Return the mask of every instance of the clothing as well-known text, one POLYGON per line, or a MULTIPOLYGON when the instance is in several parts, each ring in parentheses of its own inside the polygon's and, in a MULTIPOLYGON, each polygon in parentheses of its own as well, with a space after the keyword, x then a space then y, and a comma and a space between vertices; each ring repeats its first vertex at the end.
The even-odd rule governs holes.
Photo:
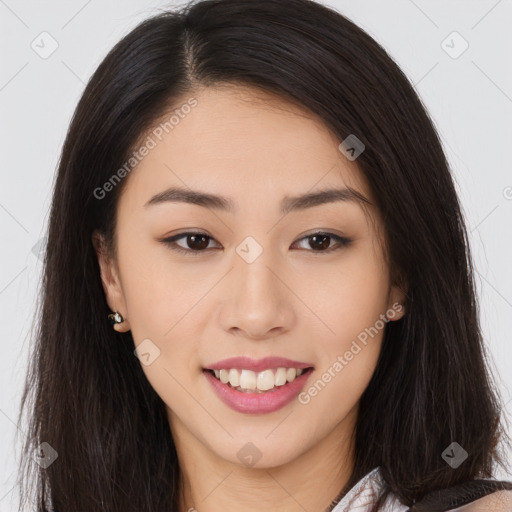
MULTIPOLYGON (((365 476, 349 490, 347 494, 338 502, 331 512, 370 512, 373 506, 385 485, 379 466, 365 476)), ((489 501, 484 509, 480 507, 473 509, 470 504, 445 511, 448 512, 469 512, 472 510, 483 510, 512 511, 512 490, 506 490, 492 494, 480 499, 489 501)), ((399 501, 398 497, 391 492, 387 497, 383 505, 379 508, 379 512, 407 512, 411 509, 399 501)), ((476 502, 480 502, 479 498, 476 502)))
MULTIPOLYGON (((384 485, 384 481, 379 468, 375 468, 352 487, 344 497, 338 503, 331 512, 369 512, 373 504, 379 496, 384 485)), ((381 508, 379 512, 407 512, 409 507, 400 503, 394 495, 390 494, 381 508)))

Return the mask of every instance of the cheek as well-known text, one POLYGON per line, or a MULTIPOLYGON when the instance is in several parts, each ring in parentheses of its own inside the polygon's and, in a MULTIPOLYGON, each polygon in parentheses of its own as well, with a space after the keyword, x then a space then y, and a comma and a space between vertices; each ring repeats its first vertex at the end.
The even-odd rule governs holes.
MULTIPOLYGON (((175 324, 186 314, 189 309, 192 314, 194 304, 201 295, 202 288, 206 288, 204 281, 202 285, 197 275, 174 263, 164 246, 149 239, 147 235, 137 237, 135 232, 130 237, 126 236, 124 240, 119 241, 120 268, 127 311, 135 341, 142 337, 148 337, 150 333, 158 338, 163 338, 166 333, 170 336, 175 324)), ((190 264, 187 268, 192 269, 194 264, 190 264)))
MULTIPOLYGON (((145 342, 158 356, 150 365, 142 367, 153 387, 163 397, 177 397, 183 394, 179 383, 188 382, 193 374, 199 374, 199 341, 211 316, 205 308, 209 307, 207 297, 216 280, 212 275, 213 268, 193 262, 177 265, 171 258, 165 247, 159 247, 152 242, 133 238, 134 242, 126 242, 121 253, 126 256, 119 261, 127 312, 132 335, 136 348, 147 339, 152 343, 145 342)), ((142 347, 136 351, 142 351, 142 347)))
POLYGON ((327 291, 316 290, 311 297, 315 304, 312 308, 329 328, 322 331, 320 348, 321 362, 317 378, 321 380, 313 394, 326 388, 323 400, 337 402, 342 396, 346 406, 350 407, 355 404, 366 387, 376 367, 387 322, 383 320, 387 307, 388 284, 387 271, 379 257, 370 246, 354 253, 345 259, 344 263, 331 272, 327 291))
POLYGON ((305 406, 311 416, 322 417, 326 410, 333 411, 331 420, 335 423, 345 417, 357 404, 361 396, 368 385, 375 370, 379 356, 386 324, 382 319, 386 312, 388 285, 385 272, 381 268, 380 261, 369 254, 362 254, 341 271, 331 277, 329 292, 325 294, 331 300, 322 303, 322 294, 316 292, 314 296, 323 321, 330 328, 323 330, 316 348, 319 358, 319 362, 315 376, 299 398, 299 403, 305 406))
POLYGON ((167 405, 178 410, 188 410, 190 406, 190 396, 184 390, 192 375, 199 372, 197 361, 199 360, 197 338, 206 316, 197 303, 201 297, 207 294, 207 283, 184 274, 165 257, 165 251, 161 251, 147 243, 125 245, 125 258, 120 263, 127 314, 130 323, 131 333, 141 361, 141 367, 151 386, 167 405), (142 354, 150 353, 148 364, 144 364, 142 354))
POLYGON ((359 333, 374 325, 386 311, 389 288, 387 270, 383 265, 379 254, 375 253, 370 244, 361 244, 358 248, 346 253, 340 260, 328 265, 318 266, 316 270, 307 272, 309 284, 304 288, 303 292, 308 299, 308 304, 315 313, 329 329, 326 328, 322 336, 332 348, 341 349, 357 337, 359 333))

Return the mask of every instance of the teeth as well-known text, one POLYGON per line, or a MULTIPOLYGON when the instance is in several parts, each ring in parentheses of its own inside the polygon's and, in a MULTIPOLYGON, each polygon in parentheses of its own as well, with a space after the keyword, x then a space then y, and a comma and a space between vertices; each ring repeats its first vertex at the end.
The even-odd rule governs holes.
POLYGON ((262 372, 258 373, 257 378, 257 389, 262 391, 266 391, 272 389, 275 384, 275 380, 273 371, 269 369, 262 372))
POLYGON ((284 385, 288 382, 292 382, 298 377, 304 373, 305 369, 287 368, 281 367, 276 370, 268 369, 258 373, 250 370, 226 369, 214 370, 215 377, 225 384, 229 384, 232 387, 240 391, 247 392, 256 392, 256 393, 269 391, 284 385))
POLYGON ((281 367, 277 369, 275 377, 275 385, 277 386, 281 386, 285 384, 286 384, 287 380, 286 379, 286 368, 281 367))
POLYGON ((255 390, 257 386, 256 374, 252 371, 248 370, 242 370, 240 376, 240 387, 244 389, 251 390, 255 390))
POLYGON ((240 384, 240 375, 238 371, 234 369, 230 369, 232 370, 229 370, 229 382, 231 386, 237 388, 240 384))
POLYGON ((288 382, 292 382, 294 381, 296 377, 296 373, 297 373, 295 368, 288 368, 286 372, 286 377, 288 382))

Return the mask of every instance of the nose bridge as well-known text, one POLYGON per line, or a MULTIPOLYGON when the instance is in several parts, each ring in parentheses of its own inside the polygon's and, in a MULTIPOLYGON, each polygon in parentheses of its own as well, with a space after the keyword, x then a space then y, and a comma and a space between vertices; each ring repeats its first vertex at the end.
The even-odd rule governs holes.
POLYGON ((270 272, 271 267, 277 268, 279 265, 275 256, 271 248, 265 247, 261 244, 253 237, 248 237, 236 248, 235 267, 234 277, 236 281, 234 284, 234 290, 236 290, 238 302, 249 304, 254 301, 254 306, 260 309, 266 305, 270 310, 272 303, 276 302, 276 294, 279 294, 278 286, 274 274, 277 271, 270 272))
POLYGON ((263 336, 271 330, 275 334, 275 328, 289 328, 289 324, 292 319, 290 299, 287 295, 286 288, 276 276, 280 271, 281 266, 278 257, 271 248, 266 248, 253 237, 247 237, 237 247, 234 255, 233 270, 230 274, 229 289, 229 297, 224 303, 224 328, 229 329, 237 328, 254 337, 263 336))

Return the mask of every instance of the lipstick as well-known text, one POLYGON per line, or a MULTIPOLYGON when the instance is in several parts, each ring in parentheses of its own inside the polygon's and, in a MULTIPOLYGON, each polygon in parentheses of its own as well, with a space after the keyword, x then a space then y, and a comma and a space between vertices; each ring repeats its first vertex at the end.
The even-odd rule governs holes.
POLYGON ((299 395, 313 371, 313 364, 279 357, 268 357, 256 360, 246 357, 235 357, 216 362, 203 369, 203 373, 210 384, 213 390, 220 400, 235 411, 247 414, 267 414, 278 410, 286 406, 299 395), (274 370, 278 368, 290 368, 301 369, 303 373, 292 381, 279 386, 275 386, 270 390, 259 393, 255 390, 246 392, 236 389, 229 384, 222 382, 214 375, 214 371, 235 369, 240 370, 250 370, 256 373, 266 370, 274 370))

